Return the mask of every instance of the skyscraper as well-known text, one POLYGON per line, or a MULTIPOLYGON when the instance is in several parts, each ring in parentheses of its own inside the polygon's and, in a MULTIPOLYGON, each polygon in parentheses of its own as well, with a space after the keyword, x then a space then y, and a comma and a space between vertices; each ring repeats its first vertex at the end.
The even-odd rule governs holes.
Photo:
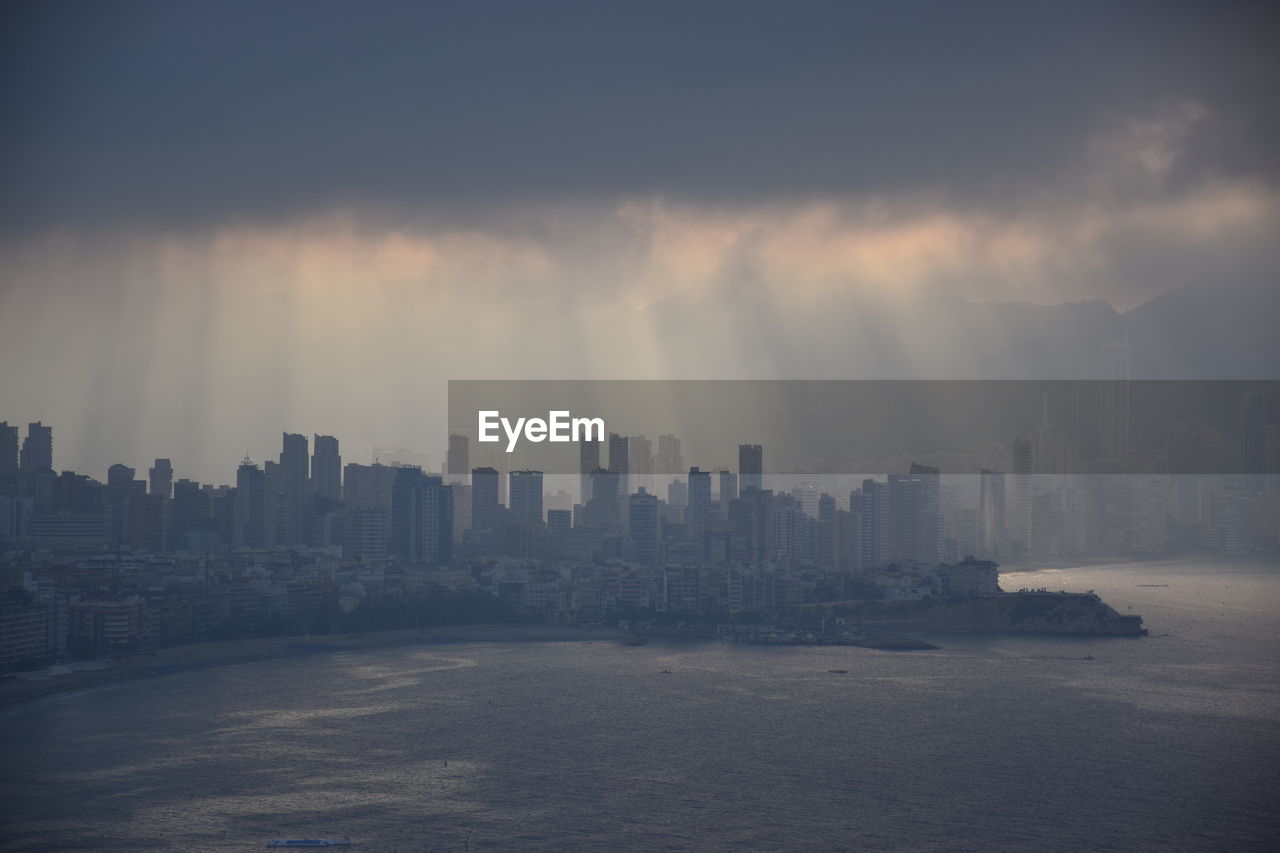
POLYGON ((446 477, 450 483, 465 483, 467 475, 470 471, 469 454, 469 438, 465 435, 451 433, 448 437, 448 446, 446 458, 446 477))
POLYGON ((927 564, 937 563, 940 555, 942 520, 940 505, 940 481, 938 468, 912 463, 909 473, 904 475, 890 475, 888 479, 889 497, 889 557, 896 560, 912 560, 927 564))
POLYGON ((1005 527, 1012 547, 1023 553, 1030 547, 1032 534, 1032 512, 1034 456, 1034 446, 1030 438, 1018 437, 1012 443, 1012 476, 1006 480, 1006 514, 1005 527))
POLYGON ((739 490, 738 475, 730 471, 721 469, 718 473, 719 505, 719 513, 722 518, 728 518, 730 503, 738 498, 739 490))
POLYGON ((835 567, 835 544, 836 500, 830 495, 822 492, 819 496, 817 518, 818 522, 815 560, 819 566, 832 569, 835 567))
POLYGON ((857 568, 869 568, 882 566, 887 559, 889 527, 888 486, 873 479, 865 479, 860 487, 851 494, 850 505, 854 518, 857 552, 853 562, 857 568))
POLYGON ((447 563, 452 542, 451 507, 448 490, 441 477, 427 475, 418 467, 398 468, 392 488, 390 535, 390 553, 401 558, 435 564, 447 563))
POLYGON ((611 433, 609 437, 609 460, 608 470, 616 476, 618 481, 618 496, 624 500, 629 493, 630 451, 629 437, 611 433))
POLYGON ((312 493, 318 496, 334 502, 342 499, 342 487, 341 483, 342 461, 340 454, 338 439, 332 436, 315 434, 311 467, 312 493))
POLYGON ((579 444, 580 460, 579 471, 580 475, 579 490, 579 502, 585 505, 592 497, 591 475, 596 469, 601 468, 601 452, 602 442, 584 440, 579 444))
POLYGON ((344 468, 343 491, 343 500, 348 508, 368 508, 375 507, 389 509, 391 502, 391 491, 397 469, 391 466, 382 464, 364 465, 349 462, 344 468))
POLYGON ((0 475, 18 470, 19 464, 19 453, 18 430, 17 425, 11 426, 6 422, 0 422, 0 475))
POLYGON ((172 496, 173 470, 171 460, 164 458, 156 458, 153 467, 149 469, 149 494, 168 500, 172 496))
POLYGON ((1000 472, 981 468, 980 479, 979 512, 980 541, 984 557, 991 558, 1001 556, 1006 536, 1006 508, 1005 475, 1000 472))
POLYGON ((634 491, 640 487, 645 487, 647 491, 652 489, 651 475, 653 471, 653 465, 652 442, 642 435, 629 437, 629 490, 634 491))
POLYGON ((637 492, 629 497, 629 535, 632 542, 634 559, 638 562, 651 565, 657 563, 658 553, 658 498, 642 488, 637 492))
POLYGON ((659 436, 658 443, 657 457, 655 461, 655 471, 660 474, 672 475, 682 473, 685 469, 681 449, 681 444, 679 438, 673 434, 664 434, 659 436))
POLYGON ((135 472, 133 468, 117 463, 108 468, 107 501, 109 509, 112 540, 117 544, 123 544, 127 534, 127 518, 129 499, 135 472))
POLYGON ((501 505, 499 499, 499 472, 490 466, 472 469, 472 529, 497 531, 501 523, 501 505))
POLYGON ((246 457, 237 470, 237 480, 233 510, 233 547, 263 548, 273 545, 274 525, 268 514, 269 505, 266 473, 246 457))
POLYGON ((366 562, 384 559, 388 556, 390 537, 390 510, 384 507, 348 507, 346 511, 343 544, 343 558, 366 562))
POLYGON ((392 556, 416 560, 422 557, 424 534, 424 520, 423 505, 425 476, 419 467, 399 467, 396 471, 392 486, 389 551, 392 556))
POLYGON ((695 543, 702 543, 703 535, 712 513, 711 490, 711 474, 695 466, 689 469, 688 476, 689 497, 686 513, 686 529, 688 538, 695 543))
POLYGON ((202 490, 199 483, 185 478, 175 481, 173 488, 173 497, 171 531, 171 540, 178 549, 193 547, 204 548, 204 538, 213 528, 212 508, 209 494, 202 490))
POLYGON ((580 527, 598 529, 615 526, 619 519, 620 498, 617 490, 618 476, 603 468, 596 468, 590 475, 590 498, 583 504, 579 519, 580 527))
POLYGON ((527 526, 535 526, 543 523, 543 471, 522 470, 509 473, 510 519, 516 524, 527 526))
POLYGON ((1099 444, 1100 456, 1106 465, 1104 470, 1121 473, 1131 450, 1132 390, 1130 386, 1131 354, 1127 334, 1122 340, 1104 345, 1101 350, 1101 374, 1104 381, 1100 383, 1099 420, 1099 444))
POLYGON ((284 433, 281 453, 279 457, 279 482, 278 490, 283 499, 285 517, 281 526, 282 540, 280 544, 292 545, 305 544, 309 504, 309 458, 307 441, 304 435, 284 433))
POLYGON ((741 491, 750 488, 763 489, 763 450, 760 444, 741 444, 739 448, 739 487, 741 491))
POLYGON ((21 469, 25 471, 33 471, 43 468, 52 468, 52 430, 50 426, 44 426, 40 421, 28 424, 28 432, 22 446, 21 457, 21 469))

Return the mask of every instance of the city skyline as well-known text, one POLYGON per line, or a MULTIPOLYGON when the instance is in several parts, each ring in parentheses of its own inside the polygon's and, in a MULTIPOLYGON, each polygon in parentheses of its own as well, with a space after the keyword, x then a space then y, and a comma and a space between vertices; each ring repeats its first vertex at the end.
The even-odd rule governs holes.
POLYGON ((1162 472, 1087 458, 1080 435, 1055 421, 992 450, 978 474, 950 472, 916 460, 896 472, 825 474, 771 469, 760 444, 739 444, 737 468, 684 468, 679 436, 662 434, 656 458, 646 437, 611 434, 607 441, 582 441, 578 471, 550 473, 513 466, 471 465, 467 436, 449 436, 449 460, 435 473, 411 463, 344 463, 338 437, 283 432, 278 460, 241 460, 230 485, 188 479, 170 458, 156 458, 143 480, 137 469, 116 462, 103 481, 53 465, 53 426, 33 421, 20 445, 18 427, 0 421, 0 546, 58 552, 108 547, 155 554, 283 548, 337 555, 347 564, 414 563, 443 566, 494 556, 556 559, 633 560, 680 565, 807 565, 822 571, 859 572, 907 561, 914 564, 954 563, 963 557, 1029 560, 1106 555, 1196 553, 1274 547, 1264 520, 1274 514, 1280 468, 1280 396, 1257 390, 1246 392, 1240 404, 1234 474, 1212 460, 1211 435, 1180 421, 1171 424, 1162 472), (660 468, 661 455, 681 461, 680 471, 660 468))

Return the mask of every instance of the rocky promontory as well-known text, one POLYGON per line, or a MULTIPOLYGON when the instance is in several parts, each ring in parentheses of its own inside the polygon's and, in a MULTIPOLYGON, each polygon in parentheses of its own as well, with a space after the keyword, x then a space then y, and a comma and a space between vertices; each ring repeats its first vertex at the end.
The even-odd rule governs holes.
POLYGON ((1147 632, 1140 615, 1122 614, 1093 594, 1039 591, 1014 592, 979 598, 934 602, 922 607, 914 606, 909 614, 887 608, 876 614, 863 614, 873 621, 893 622, 895 615, 917 631, 948 630, 970 630, 1021 633, 1114 636, 1144 636, 1147 632))

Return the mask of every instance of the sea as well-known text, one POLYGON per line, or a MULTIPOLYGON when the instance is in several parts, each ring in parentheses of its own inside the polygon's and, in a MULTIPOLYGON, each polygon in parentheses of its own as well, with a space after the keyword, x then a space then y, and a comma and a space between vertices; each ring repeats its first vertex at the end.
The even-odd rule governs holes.
POLYGON ((1148 562, 1003 573, 1002 586, 1096 591, 1119 611, 1141 613, 1151 634, 1139 639, 971 634, 928 635, 938 650, 897 652, 845 647, 761 647, 712 641, 443 643, 313 655, 171 674, 42 699, 0 711, 0 847, 6 850, 258 850, 275 838, 351 838, 359 851, 1272 851, 1280 849, 1280 563, 1270 560, 1148 562))

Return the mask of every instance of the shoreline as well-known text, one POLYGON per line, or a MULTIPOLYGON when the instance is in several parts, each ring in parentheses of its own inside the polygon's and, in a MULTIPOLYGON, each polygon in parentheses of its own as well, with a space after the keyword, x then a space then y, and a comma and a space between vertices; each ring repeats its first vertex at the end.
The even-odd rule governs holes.
MULTIPOLYGON (((610 627, 545 626, 516 623, 495 623, 478 625, 444 626, 428 629, 398 629, 344 634, 249 637, 191 643, 128 655, 109 668, 82 670, 42 676, 12 674, 0 682, 0 709, 65 693, 189 671, 310 655, 423 645, 440 645, 474 643, 594 641, 625 643, 636 638, 634 632, 610 627)), ((988 625, 964 627, 910 623, 895 626, 902 635, 949 633, 999 633, 1026 634, 1035 632, 1002 630, 988 625)), ((1037 572, 1110 565, 1109 560, 1082 564, 1077 561, 1072 566, 1003 566, 1000 574, 1032 574, 1037 572)), ((648 639, 704 640, 713 638, 676 632, 644 632, 648 639)))
POLYGON ((303 658, 311 655, 420 645, 427 646, 492 642, 551 642, 600 641, 623 642, 633 635, 629 632, 612 628, 555 627, 514 624, 487 624, 444 627, 429 630, 405 629, 346 634, 240 638, 185 644, 129 655, 110 668, 79 671, 41 677, 8 677, 0 683, 0 707, 10 707, 72 691, 185 672, 286 658, 303 658))

